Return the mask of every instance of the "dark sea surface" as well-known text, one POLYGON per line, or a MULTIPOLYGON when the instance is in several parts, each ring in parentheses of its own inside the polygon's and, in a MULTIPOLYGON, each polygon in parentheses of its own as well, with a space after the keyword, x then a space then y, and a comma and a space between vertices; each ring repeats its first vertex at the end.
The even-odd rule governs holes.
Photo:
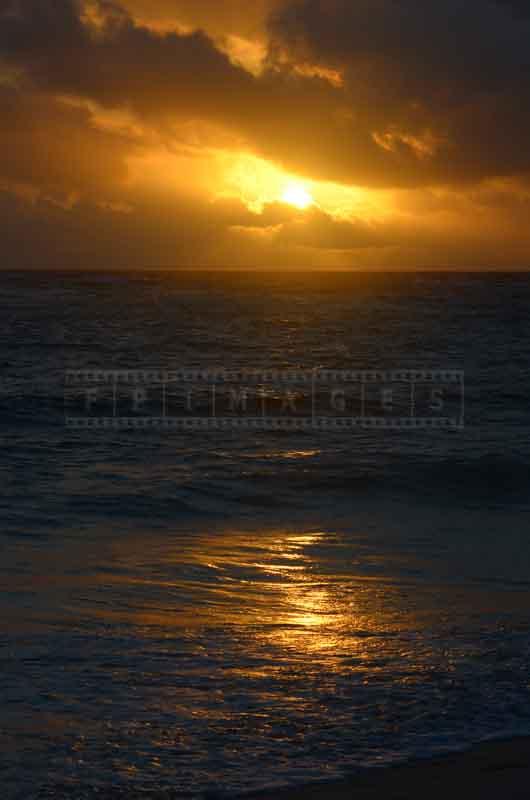
POLYGON ((109 786, 131 798, 169 787, 190 798, 338 777, 356 770, 466 747, 485 738, 530 734, 530 278, 522 275, 256 273, 96 275, 7 273, 0 276, 0 522, 0 783, 3 797, 23 800, 63 793, 72 797, 96 797, 109 786), (182 367, 256 369, 462 369, 466 376, 466 424, 464 430, 238 431, 68 430, 63 419, 65 370, 112 369, 177 369, 182 367))

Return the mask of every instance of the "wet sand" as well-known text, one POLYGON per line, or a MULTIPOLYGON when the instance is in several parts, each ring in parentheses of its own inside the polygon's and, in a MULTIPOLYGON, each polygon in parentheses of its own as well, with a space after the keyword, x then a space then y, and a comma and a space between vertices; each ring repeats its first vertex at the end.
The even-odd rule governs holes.
POLYGON ((407 765, 385 769, 370 770, 344 781, 332 783, 321 783, 295 789, 269 790, 251 795, 254 800, 444 800, 474 799, 487 800, 530 798, 530 739, 518 739, 506 742, 484 744, 467 753, 451 755, 435 759, 415 762, 407 765))

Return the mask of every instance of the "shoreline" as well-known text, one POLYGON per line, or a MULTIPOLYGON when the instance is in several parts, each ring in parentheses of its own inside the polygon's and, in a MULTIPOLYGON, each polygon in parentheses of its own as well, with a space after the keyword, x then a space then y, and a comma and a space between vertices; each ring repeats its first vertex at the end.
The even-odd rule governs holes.
MULTIPOLYGON (((497 800, 504 797, 510 800, 527 800, 530 796, 530 736, 483 743, 465 751, 407 762, 399 765, 365 768, 346 778, 329 781, 316 781, 305 785, 286 787, 272 787, 240 793, 219 788, 192 795, 207 800, 461 800, 497 800)), ((30 796, 38 800, 140 800, 183 800, 191 795, 168 786, 163 786, 149 790, 123 786, 100 786, 96 789, 82 784, 65 786, 48 784, 30 796)))
POLYGON ((246 794, 245 800, 448 800, 463 797, 479 800, 499 800, 500 796, 517 800, 530 797, 530 737, 493 741, 480 744, 469 750, 430 758, 416 760, 400 765, 362 770, 351 777, 329 782, 321 781, 298 787, 269 788, 246 794))

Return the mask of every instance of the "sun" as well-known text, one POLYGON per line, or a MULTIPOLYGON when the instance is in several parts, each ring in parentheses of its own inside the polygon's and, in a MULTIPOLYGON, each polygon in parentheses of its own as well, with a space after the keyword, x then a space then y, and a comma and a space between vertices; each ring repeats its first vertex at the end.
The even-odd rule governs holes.
POLYGON ((304 210, 313 205, 314 201, 312 196, 302 184, 292 183, 287 185, 280 199, 285 203, 286 203, 296 207, 301 210, 304 210))

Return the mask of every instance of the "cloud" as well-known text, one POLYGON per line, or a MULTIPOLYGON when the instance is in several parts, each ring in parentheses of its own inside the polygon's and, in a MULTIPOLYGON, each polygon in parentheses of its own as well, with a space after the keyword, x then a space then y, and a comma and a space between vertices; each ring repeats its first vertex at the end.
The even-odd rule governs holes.
POLYGON ((492 176, 528 172, 530 165, 530 15, 527 4, 510 0, 495 2, 491 0, 412 0, 342 0, 292 0, 272 18, 271 27, 275 50, 287 53, 292 60, 308 60, 340 71, 344 80, 344 101, 351 114, 350 123, 345 123, 343 135, 351 144, 350 155, 342 151, 344 173, 355 179, 356 169, 363 182, 392 185, 437 184, 477 181, 492 176))
POLYGON ((282 227, 279 236, 280 240, 301 246, 325 250, 353 251, 366 248, 379 248, 389 246, 392 242, 390 231, 381 226, 366 223, 361 220, 338 220, 318 209, 314 208, 307 213, 300 214, 282 227))
POLYGON ((18 89, 0 86, 0 182, 24 186, 59 199, 78 192, 94 197, 116 193, 127 175, 125 155, 134 152, 134 144, 124 136, 99 130, 92 125, 89 112, 85 109, 70 106, 44 94, 23 92, 18 89))
POLYGON ((11 14, 2 19, 0 49, 7 63, 20 67, 39 90, 62 92, 90 98, 107 107, 126 107, 150 119, 206 119, 236 131, 257 152, 313 177, 372 186, 406 186, 476 182, 488 177, 529 172, 530 168, 530 19, 521 3, 483 0, 399 0, 330 0, 294 0, 277 9, 269 25, 272 36, 268 69, 256 77, 233 63, 204 32, 159 33, 134 21, 120 6, 94 0, 92 16, 84 17, 76 0, 13 0, 11 14), (342 86, 332 85, 317 73, 299 71, 305 62, 341 74, 342 86))
POLYGON ((151 23, 169 27, 186 26, 192 29, 203 29, 213 36, 234 35, 245 37, 254 37, 258 35, 265 35, 266 21, 270 13, 281 4, 281 0, 255 0, 251 3, 246 0, 177 0, 124 0, 123 4, 135 18, 151 23))
POLYGON ((303 263, 372 264, 378 259, 462 263, 489 237, 487 258, 497 241, 499 263, 521 257, 530 247, 525 234, 530 180, 530 9, 522 0, 296 0, 263 0, 249 11, 237 0, 224 4, 206 0, 124 0, 124 7, 110 0, 5 0, 0 13, 0 183, 3 213, 3 251, 8 262, 89 265, 119 260, 121 266, 148 266, 303 263), (258 215, 236 200, 210 203, 207 151, 217 148, 253 154, 297 176, 394 192, 402 210, 377 226, 352 214, 351 219, 337 219, 316 206, 303 214, 283 204, 268 203, 258 215), (264 37, 267 30, 269 55, 263 69, 253 73, 234 61, 221 41, 229 35, 264 37), (161 154, 159 172, 167 190, 151 191, 150 184, 131 184, 131 164, 154 147, 161 154), (203 166, 165 175, 165 154, 181 151, 203 166), (503 229, 513 237, 513 247, 503 243, 503 229))
POLYGON ((184 117, 196 114, 216 118, 220 104, 223 117, 230 116, 230 108, 236 101, 224 90, 229 87, 238 99, 251 90, 253 78, 242 69, 235 67, 204 33, 198 31, 184 35, 173 33, 159 34, 134 22, 120 7, 108 2, 95 2, 87 7, 93 9, 92 14, 84 15, 86 6, 75 0, 14 0, 13 13, 6 15, 0 28, 0 51, 5 61, 23 69, 32 87, 49 92, 59 92, 92 99, 108 107, 127 107, 151 117, 167 114, 184 117))

